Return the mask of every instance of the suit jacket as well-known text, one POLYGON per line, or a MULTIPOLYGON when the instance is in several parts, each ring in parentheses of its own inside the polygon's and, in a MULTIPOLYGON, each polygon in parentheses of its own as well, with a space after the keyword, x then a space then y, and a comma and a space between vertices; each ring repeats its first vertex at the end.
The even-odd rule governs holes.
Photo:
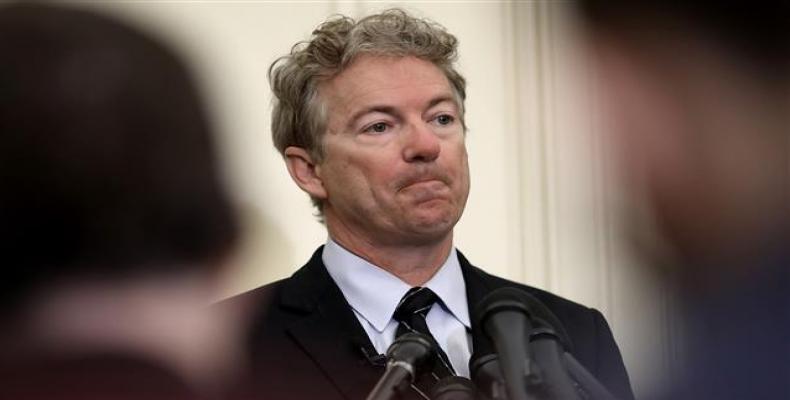
MULTIPOLYGON (((321 247, 313 255, 309 262, 290 277, 226 300, 221 306, 230 306, 237 302, 256 304, 248 342, 251 359, 251 374, 239 388, 241 398, 286 399, 364 399, 383 373, 384 366, 372 359, 377 353, 345 298, 324 267, 321 247)), ((488 293, 497 288, 509 286, 525 290, 543 302, 559 319, 567 331, 573 346, 573 355, 619 399, 633 399, 627 374, 619 351, 607 323, 599 312, 541 290, 493 276, 471 265, 459 251, 459 259, 466 285, 468 304, 473 307, 488 293)))

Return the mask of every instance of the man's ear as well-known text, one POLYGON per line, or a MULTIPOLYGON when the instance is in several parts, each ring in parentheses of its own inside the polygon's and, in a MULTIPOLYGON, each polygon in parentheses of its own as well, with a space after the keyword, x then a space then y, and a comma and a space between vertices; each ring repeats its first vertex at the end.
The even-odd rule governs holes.
POLYGON ((325 199, 327 195, 320 176, 317 172, 317 166, 310 154, 303 148, 295 146, 290 146, 285 149, 284 154, 287 168, 294 182, 304 191, 314 198, 325 199))

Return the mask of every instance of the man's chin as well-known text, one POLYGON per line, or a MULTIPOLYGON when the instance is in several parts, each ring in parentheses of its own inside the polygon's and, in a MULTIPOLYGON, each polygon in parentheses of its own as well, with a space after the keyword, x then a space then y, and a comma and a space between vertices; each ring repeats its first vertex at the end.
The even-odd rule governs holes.
POLYGON ((409 224, 412 231, 426 239, 430 238, 437 239, 447 236, 452 230, 458 219, 458 214, 453 212, 436 210, 427 210, 431 212, 418 212, 413 215, 409 216, 409 224))

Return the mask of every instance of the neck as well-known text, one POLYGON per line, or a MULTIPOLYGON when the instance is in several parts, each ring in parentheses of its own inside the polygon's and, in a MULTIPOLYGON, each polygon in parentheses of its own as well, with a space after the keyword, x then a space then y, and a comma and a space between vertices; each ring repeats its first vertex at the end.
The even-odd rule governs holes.
POLYGON ((384 243, 369 239, 373 235, 355 235, 344 229, 334 229, 333 224, 327 223, 330 237, 341 246, 372 264, 389 272, 411 286, 421 286, 431 279, 447 259, 452 248, 452 230, 441 237, 433 240, 418 241, 388 242, 384 243))

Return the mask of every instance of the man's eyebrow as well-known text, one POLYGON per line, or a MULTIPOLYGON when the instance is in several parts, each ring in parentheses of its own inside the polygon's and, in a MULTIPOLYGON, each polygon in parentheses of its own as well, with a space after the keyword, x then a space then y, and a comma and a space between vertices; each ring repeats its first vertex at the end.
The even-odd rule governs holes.
POLYGON ((452 103, 457 109, 459 106, 454 96, 448 95, 441 95, 434 98, 430 101, 429 100, 428 106, 425 108, 428 109, 437 105, 441 103, 448 102, 452 103))

